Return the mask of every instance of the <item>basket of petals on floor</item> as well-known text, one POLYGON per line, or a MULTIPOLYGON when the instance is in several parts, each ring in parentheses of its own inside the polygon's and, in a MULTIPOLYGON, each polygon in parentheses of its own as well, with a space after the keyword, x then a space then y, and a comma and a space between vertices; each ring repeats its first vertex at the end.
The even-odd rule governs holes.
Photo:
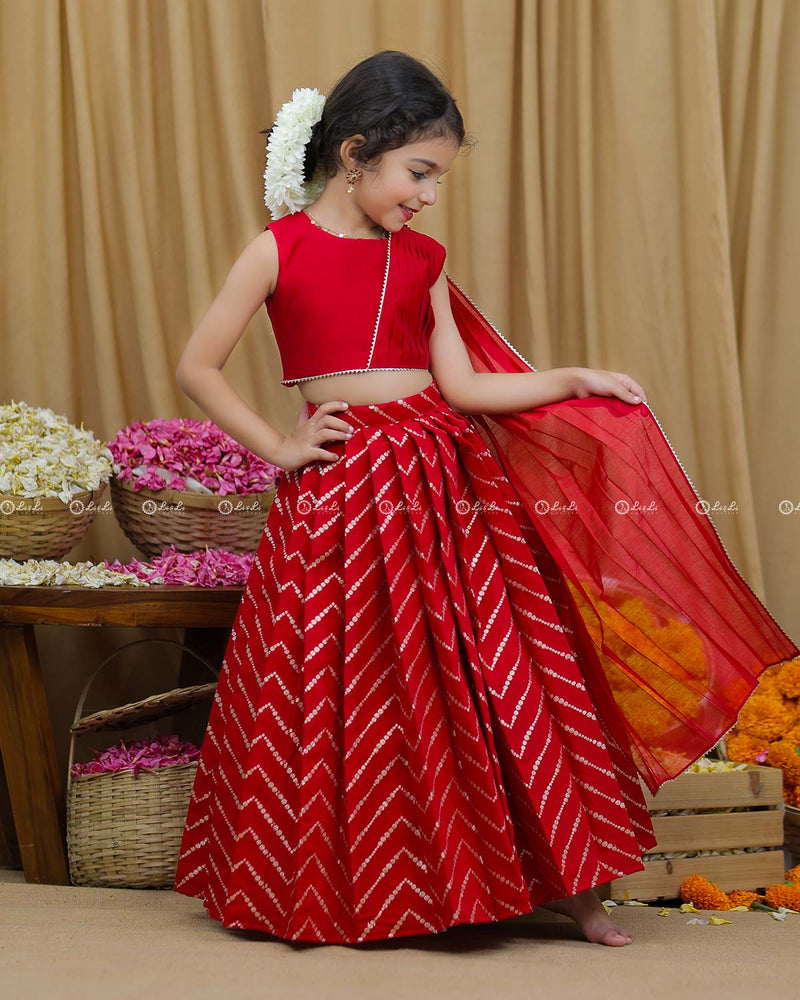
POLYGON ((185 645, 172 639, 146 638, 116 649, 104 660, 84 685, 71 730, 67 784, 67 849, 70 881, 72 885, 138 888, 170 888, 173 884, 185 821, 201 749, 175 734, 127 742, 123 739, 102 751, 95 750, 92 760, 73 764, 76 737, 103 730, 121 730, 171 715, 200 702, 213 700, 217 675, 209 663, 185 645), (212 683, 174 689, 114 708, 81 715, 86 696, 95 676, 120 652, 145 641, 179 646, 202 662, 210 671, 212 683))
POLYGON ((0 558, 23 561, 29 559, 59 559, 78 544, 92 523, 100 506, 113 466, 113 458, 108 448, 89 431, 70 424, 65 416, 55 414, 52 410, 13 401, 0 407, 0 558))
POLYGON ((239 553, 256 550, 283 470, 258 457, 222 431, 212 422, 178 418, 132 423, 107 444, 113 456, 115 477, 111 481, 111 497, 115 515, 126 536, 147 556, 157 555, 172 544, 180 552, 194 552, 207 546, 239 553))

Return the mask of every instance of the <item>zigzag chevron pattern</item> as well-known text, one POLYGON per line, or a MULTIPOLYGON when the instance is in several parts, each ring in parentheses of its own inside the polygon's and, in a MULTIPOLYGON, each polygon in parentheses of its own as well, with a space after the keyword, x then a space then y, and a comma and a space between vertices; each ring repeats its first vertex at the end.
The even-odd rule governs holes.
POLYGON ((281 480, 228 643, 190 800, 173 889, 202 900, 209 915, 227 927, 262 931, 288 940, 354 942, 439 932, 455 924, 499 920, 642 868, 641 853, 656 844, 649 816, 614 708, 583 672, 569 597, 555 564, 469 417, 450 408, 433 382, 422 392, 389 403, 348 408, 353 438, 324 446, 340 455, 335 462, 312 462, 281 480))

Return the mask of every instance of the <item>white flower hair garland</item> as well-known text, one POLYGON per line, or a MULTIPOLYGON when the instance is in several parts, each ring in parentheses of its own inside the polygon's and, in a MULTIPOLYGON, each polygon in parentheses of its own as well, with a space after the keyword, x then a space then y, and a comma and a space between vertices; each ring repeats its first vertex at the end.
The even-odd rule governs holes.
POLYGON ((314 124, 321 119, 325 98, 316 88, 298 88, 293 91, 292 100, 283 104, 277 115, 266 146, 265 192, 264 201, 274 220, 297 211, 314 201, 320 195, 325 184, 323 167, 319 163, 310 182, 304 184, 303 173, 306 148, 314 124))

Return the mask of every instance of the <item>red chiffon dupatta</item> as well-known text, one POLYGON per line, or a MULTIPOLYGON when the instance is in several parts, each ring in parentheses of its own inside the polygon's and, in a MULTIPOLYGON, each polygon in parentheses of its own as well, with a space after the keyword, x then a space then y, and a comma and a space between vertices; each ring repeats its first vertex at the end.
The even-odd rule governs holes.
MULTIPOLYGON (((469 415, 504 471, 558 570, 586 680, 613 733, 630 754, 651 793, 710 749, 732 725, 766 667, 800 656, 800 651, 752 591, 731 560, 712 521, 648 405, 632 405, 612 397, 594 396, 555 403, 516 413, 469 415)), ((448 275, 451 310, 476 372, 523 372, 536 370, 491 324, 448 275)))

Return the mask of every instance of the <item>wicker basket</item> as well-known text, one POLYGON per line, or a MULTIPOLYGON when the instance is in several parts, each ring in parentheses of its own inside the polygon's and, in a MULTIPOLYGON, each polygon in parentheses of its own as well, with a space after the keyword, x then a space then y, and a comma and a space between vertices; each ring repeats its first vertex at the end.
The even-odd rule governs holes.
POLYGON ((114 511, 118 521, 128 539, 149 557, 159 555, 172 544, 179 552, 194 552, 207 546, 239 553, 255 551, 258 546, 277 488, 245 495, 233 494, 225 496, 201 494, 169 489, 154 491, 145 488, 135 491, 123 480, 111 479, 111 497, 114 511))
POLYGON ((173 713, 214 695, 216 683, 180 688, 108 710, 80 717, 91 682, 110 660, 124 650, 144 642, 160 642, 179 646, 202 662, 216 679, 217 674, 206 660, 180 642, 167 639, 146 638, 130 643, 111 653, 86 682, 77 707, 71 731, 67 784, 67 842, 70 879, 72 885, 141 888, 165 888, 173 886, 183 829, 198 763, 176 764, 141 772, 136 776, 130 771, 72 776, 72 770, 76 737, 83 733, 107 729, 126 729, 173 713))
POLYGON ((108 484, 104 483, 96 490, 86 491, 76 494, 68 504, 56 497, 37 497, 27 498, 0 493, 0 557, 24 561, 28 559, 59 559, 80 542, 96 516, 99 501, 108 484))

